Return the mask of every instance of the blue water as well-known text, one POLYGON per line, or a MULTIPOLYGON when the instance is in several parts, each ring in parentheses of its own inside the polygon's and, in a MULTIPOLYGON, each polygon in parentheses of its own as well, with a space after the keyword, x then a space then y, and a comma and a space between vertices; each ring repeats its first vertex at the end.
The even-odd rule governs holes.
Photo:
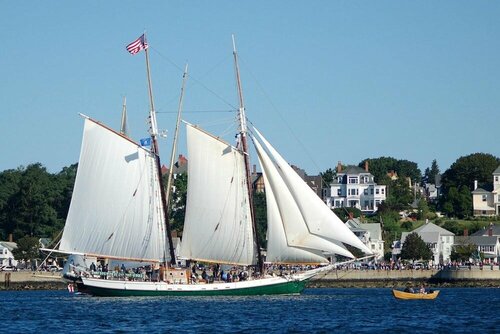
POLYGON ((228 333, 348 333, 356 332, 367 333, 500 333, 500 289, 490 288, 444 288, 436 300, 422 300, 404 301, 393 299, 390 289, 308 289, 300 296, 222 297, 164 297, 104 298, 70 294, 65 291, 16 291, 0 292, 0 333, 32 332, 49 333, 131 333, 183 333, 187 332, 228 333))

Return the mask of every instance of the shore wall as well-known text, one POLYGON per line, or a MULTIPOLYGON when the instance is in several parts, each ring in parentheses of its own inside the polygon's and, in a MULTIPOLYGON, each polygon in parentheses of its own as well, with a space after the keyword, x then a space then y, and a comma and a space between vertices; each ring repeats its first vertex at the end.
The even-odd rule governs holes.
POLYGON ((335 270, 323 275, 318 276, 312 279, 308 286, 313 287, 403 287, 408 284, 417 285, 424 283, 435 286, 478 287, 500 287, 500 271, 497 266, 493 268, 485 267, 483 269, 477 268, 430 270, 335 270))
POLYGON ((15 272, 0 272, 0 290, 61 290, 67 288, 67 284, 62 278, 59 272, 54 273, 52 272, 42 272, 20 271, 15 272))
MULTIPOLYGON (((315 277, 308 283, 308 287, 354 287, 361 288, 380 287, 395 288, 403 287, 408 284, 417 285, 424 283, 434 286, 475 287, 500 287, 500 271, 498 267, 475 268, 431 270, 337 270, 315 277)), ((67 288, 67 283, 61 278, 60 273, 21 271, 16 272, 0 272, 0 290, 62 290, 67 288)))

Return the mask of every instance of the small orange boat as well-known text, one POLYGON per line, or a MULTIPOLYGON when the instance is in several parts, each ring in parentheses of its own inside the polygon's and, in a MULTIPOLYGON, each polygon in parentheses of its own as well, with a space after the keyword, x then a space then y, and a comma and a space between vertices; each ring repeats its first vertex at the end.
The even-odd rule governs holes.
POLYGON ((438 295, 440 291, 436 290, 430 293, 417 293, 405 292, 393 289, 392 291, 395 298, 398 299, 408 300, 413 299, 435 299, 438 295))

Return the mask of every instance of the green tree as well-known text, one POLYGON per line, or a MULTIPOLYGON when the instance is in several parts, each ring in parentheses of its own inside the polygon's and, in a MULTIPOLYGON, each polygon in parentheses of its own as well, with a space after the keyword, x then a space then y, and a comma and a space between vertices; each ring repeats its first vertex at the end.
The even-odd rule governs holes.
POLYGON ((379 184, 387 184, 388 180, 387 173, 390 171, 395 171, 400 178, 404 178, 409 177, 413 181, 417 180, 421 180, 422 177, 420 169, 418 167, 417 163, 406 160, 398 160, 394 158, 390 157, 378 157, 380 158, 366 159, 358 164, 359 167, 364 168, 366 162, 368 162, 369 172, 374 175, 375 181, 379 184))
POLYGON ((185 215, 187 196, 187 188, 188 178, 187 173, 183 173, 177 175, 173 183, 174 185, 174 190, 171 197, 170 208, 169 212, 170 222, 172 230, 175 230, 181 233, 183 230, 185 215))
POLYGON ((22 174, 22 170, 19 169, 15 170, 6 170, 0 173, 0 240, 7 240, 8 234, 13 232, 14 226, 12 217, 15 212, 15 207, 10 198, 14 195, 19 192, 19 185, 22 174))
POLYGON ((259 243, 261 247, 265 248, 267 244, 266 238, 267 228, 267 210, 266 197, 265 193, 261 192, 254 192, 253 196, 254 216, 255 221, 257 228, 257 236, 259 240, 259 243))
POLYGON ((386 207, 391 210, 400 212, 399 211, 407 209, 413 200, 413 195, 409 186, 408 181, 404 178, 401 177, 393 181, 392 180, 388 186, 387 193, 387 197, 385 203, 386 207))
POLYGON ((23 172, 19 184, 19 191, 9 198, 9 203, 16 210, 11 213, 12 225, 9 233, 13 233, 16 240, 25 235, 34 236, 48 236, 52 235, 57 224, 57 213, 54 207, 54 199, 57 193, 52 183, 53 179, 52 177, 41 164, 38 163, 27 166, 23 172))
POLYGON ((442 185, 443 195, 446 196, 452 187, 459 188, 462 186, 467 186, 472 192, 474 184, 474 180, 477 180, 480 187, 489 184, 491 184, 493 171, 500 165, 500 159, 490 154, 480 153, 474 153, 456 160, 442 176, 442 185))
POLYGON ((429 212, 429 208, 427 202, 424 198, 420 198, 418 202, 417 213, 417 219, 421 220, 425 220, 428 216, 429 212))
POLYGON ((424 182, 427 183, 435 184, 436 182, 436 178, 439 174, 440 176, 440 170, 438 166, 437 161, 434 159, 432 162, 431 167, 426 169, 424 173, 424 182))
POLYGON ((477 252, 477 246, 473 244, 469 243, 466 243, 462 244, 458 244, 453 246, 450 256, 451 261, 467 261, 472 257, 475 252, 477 252))
POLYGON ((453 217, 464 218, 469 217, 472 213, 472 196, 470 191, 467 186, 463 185, 458 189, 455 187, 450 187, 446 196, 442 198, 442 202, 441 207, 442 211, 449 217, 453 217))
POLYGON ((324 172, 320 173, 321 178, 324 183, 324 186, 326 186, 330 185, 333 181, 335 174, 336 176, 336 171, 330 168, 329 168, 324 172))
POLYGON ((12 253, 13 253, 15 259, 17 260, 30 261, 39 258, 39 243, 38 238, 29 236, 25 236, 17 240, 17 248, 13 249, 12 253))
POLYGON ((401 258, 414 261, 415 260, 430 260, 432 256, 432 251, 428 246, 417 233, 410 233, 406 238, 401 250, 401 258))

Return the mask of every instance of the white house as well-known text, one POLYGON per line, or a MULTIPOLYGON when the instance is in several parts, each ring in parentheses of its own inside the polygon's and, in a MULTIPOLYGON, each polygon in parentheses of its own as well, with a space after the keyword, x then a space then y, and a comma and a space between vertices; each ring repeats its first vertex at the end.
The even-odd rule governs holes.
POLYGON ((473 216, 489 216, 500 215, 500 165, 493 173, 493 189, 494 190, 490 191, 477 187, 477 181, 474 182, 474 191, 472 192, 473 200, 473 216))
POLYGON ((382 229, 380 223, 362 223, 358 218, 351 218, 345 223, 354 234, 375 254, 375 260, 378 261, 383 260, 384 256, 384 242, 382 238, 382 229))
POLYGON ((393 245, 392 255, 394 260, 400 257, 402 247, 408 235, 412 233, 417 233, 430 248, 433 254, 432 258, 433 264, 445 264, 450 262, 450 257, 454 240, 454 233, 444 229, 432 223, 427 223, 410 232, 403 232, 400 240, 396 241, 393 245))
POLYGON ((386 199, 386 185, 377 185, 374 181, 374 176, 368 170, 368 163, 365 163, 365 169, 355 166, 348 166, 344 171, 340 161, 337 168, 337 174, 330 186, 330 194, 327 193, 325 200, 327 205, 332 209, 344 207, 352 207, 357 208, 366 213, 372 213, 378 210, 378 206, 386 199))
POLYGON ((17 248, 17 244, 14 242, 0 242, 0 267, 5 266, 9 266, 16 267, 18 263, 18 261, 14 259, 12 252, 13 249, 17 248))
POLYGON ((484 256, 485 262, 496 262, 500 263, 500 225, 496 225, 490 224, 491 225, 487 228, 482 229, 472 234, 469 238, 469 242, 476 245, 478 249, 484 256))

